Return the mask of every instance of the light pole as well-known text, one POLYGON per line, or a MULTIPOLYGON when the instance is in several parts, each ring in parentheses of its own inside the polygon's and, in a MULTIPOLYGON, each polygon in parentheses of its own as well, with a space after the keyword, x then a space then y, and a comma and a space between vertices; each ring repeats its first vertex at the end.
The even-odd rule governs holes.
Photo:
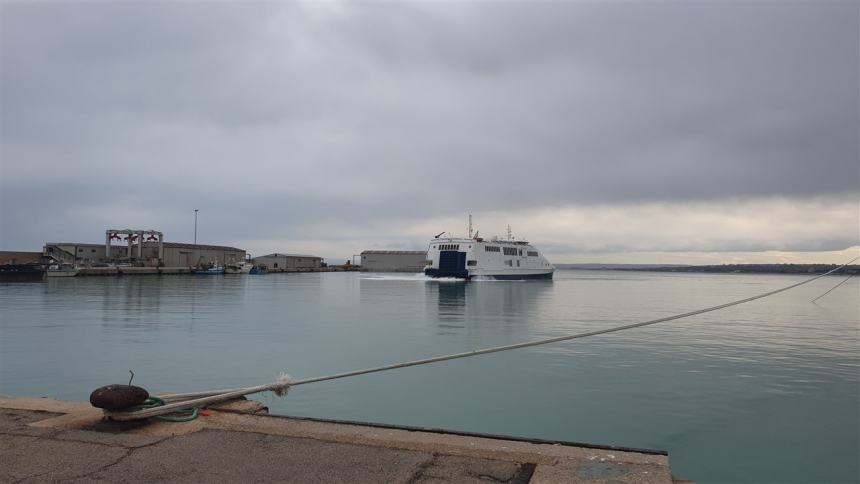
POLYGON ((197 243, 197 221, 198 209, 194 209, 194 244, 196 247, 197 243))

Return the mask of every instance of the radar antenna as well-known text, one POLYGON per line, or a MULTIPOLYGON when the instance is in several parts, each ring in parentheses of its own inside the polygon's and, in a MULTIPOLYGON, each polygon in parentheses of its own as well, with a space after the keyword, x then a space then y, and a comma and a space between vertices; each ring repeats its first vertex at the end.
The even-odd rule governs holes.
POLYGON ((443 232, 445 231, 441 232, 435 236, 433 237, 436 239, 437 239, 446 232, 443 232))

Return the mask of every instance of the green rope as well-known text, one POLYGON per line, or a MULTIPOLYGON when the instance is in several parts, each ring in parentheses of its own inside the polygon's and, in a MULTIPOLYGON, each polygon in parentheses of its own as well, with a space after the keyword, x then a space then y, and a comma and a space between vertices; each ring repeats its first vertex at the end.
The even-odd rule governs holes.
MULTIPOLYGON (((189 407, 191 408, 180 409, 169 415, 163 415, 152 417, 159 420, 171 422, 186 422, 194 420, 198 417, 198 407, 189 407)), ((137 406, 129 408, 128 411, 136 411, 165 405, 165 401, 160 398, 154 396, 150 396, 141 404, 137 406)))

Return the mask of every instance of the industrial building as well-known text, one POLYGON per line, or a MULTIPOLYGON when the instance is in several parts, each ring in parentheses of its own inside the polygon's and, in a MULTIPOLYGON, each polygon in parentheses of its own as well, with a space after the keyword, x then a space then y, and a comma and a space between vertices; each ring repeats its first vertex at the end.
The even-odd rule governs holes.
MULTIPOLYGON (((216 263, 220 265, 241 262, 246 260, 246 250, 226 246, 204 245, 183 243, 163 242, 163 265, 169 267, 177 267, 196 266, 208 263, 216 263)), ((158 244, 144 243, 143 249, 145 257, 149 256, 150 260, 158 256, 158 244)))
POLYGON ((0 265, 31 264, 37 264, 42 263, 42 254, 39 252, 11 251, 0 251, 0 265))
POLYGON ((361 271, 384 272, 422 272, 425 266, 427 255, 426 251, 380 251, 366 250, 361 253, 361 271))
POLYGON ((322 265, 322 258, 317 256, 296 254, 273 253, 267 255, 253 258, 253 263, 257 266, 264 267, 270 271, 276 272, 283 271, 318 271, 322 265))
POLYGON ((151 242, 135 243, 130 246, 115 246, 107 244, 67 243, 54 243, 46 243, 42 251, 44 256, 58 262, 70 263, 80 267, 95 266, 116 263, 123 263, 140 266, 159 267, 193 267, 207 263, 225 264, 244 261, 247 254, 244 250, 232 247, 168 242, 151 242))

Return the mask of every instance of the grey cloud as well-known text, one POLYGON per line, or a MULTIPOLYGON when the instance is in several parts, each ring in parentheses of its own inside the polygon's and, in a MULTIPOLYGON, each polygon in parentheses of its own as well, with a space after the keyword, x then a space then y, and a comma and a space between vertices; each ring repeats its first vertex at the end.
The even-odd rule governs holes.
POLYGON ((111 202, 145 205, 149 224, 185 233, 188 210, 205 206, 219 220, 215 237, 227 241, 253 233, 267 239, 289 233, 289 226, 317 221, 404 219, 485 210, 510 210, 550 205, 711 200, 738 197, 805 197, 858 192, 858 5, 854 2, 800 3, 614 3, 388 4, 176 3, 95 3, 0 3, 0 202, 0 245, 19 247, 77 231, 98 234, 103 220, 92 215, 57 225, 56 213, 112 214, 111 202))

